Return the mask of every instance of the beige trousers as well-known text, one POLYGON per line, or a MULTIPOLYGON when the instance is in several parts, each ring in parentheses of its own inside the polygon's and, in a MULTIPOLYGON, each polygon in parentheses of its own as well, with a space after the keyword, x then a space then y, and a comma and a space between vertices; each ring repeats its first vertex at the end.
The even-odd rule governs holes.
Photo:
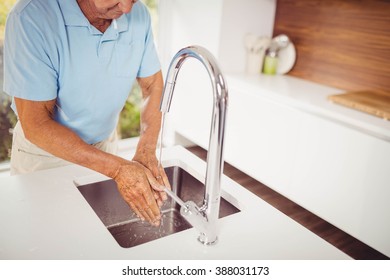
MULTIPOLYGON (((11 175, 23 174, 41 170, 63 166, 71 164, 71 163, 60 158, 54 156, 38 147, 25 138, 25 135, 19 122, 18 121, 13 131, 13 140, 11 154, 11 172, 10 170, 11 175)), ((118 136, 116 130, 114 131, 107 140, 94 144, 95 147, 103 151, 113 154, 117 153, 118 145, 117 147, 118 136)))

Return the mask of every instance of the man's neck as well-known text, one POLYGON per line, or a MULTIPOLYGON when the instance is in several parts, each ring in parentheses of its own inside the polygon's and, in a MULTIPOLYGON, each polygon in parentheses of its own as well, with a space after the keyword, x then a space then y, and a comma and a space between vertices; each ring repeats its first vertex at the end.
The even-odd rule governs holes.
POLYGON ((112 20, 110 19, 106 19, 99 17, 99 15, 93 8, 89 0, 77 0, 79 6, 81 10, 90 23, 92 25, 96 28, 103 33, 105 32, 110 25, 112 20))

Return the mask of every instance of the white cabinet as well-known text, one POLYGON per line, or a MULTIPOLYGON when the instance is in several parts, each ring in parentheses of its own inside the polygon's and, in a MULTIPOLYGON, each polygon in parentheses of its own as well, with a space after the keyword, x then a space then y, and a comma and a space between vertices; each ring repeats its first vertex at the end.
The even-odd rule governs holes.
MULTIPOLYGON (((288 76, 248 76, 236 74, 228 74, 229 103, 225 144, 225 160, 234 166, 294 201, 305 208, 386 255, 390 257, 390 123, 373 116, 330 103, 325 97, 342 91, 288 76)), ((170 42, 163 42, 161 52, 173 56, 177 49, 192 43, 203 45, 215 55, 226 73, 242 72, 244 67, 243 50, 237 52, 237 57, 229 51, 224 37, 231 29, 229 22, 231 15, 226 9, 234 1, 199 1, 197 17, 186 10, 186 4, 178 0, 170 0, 166 2, 179 5, 173 9, 169 24, 164 27, 171 26, 170 42), (207 2, 210 8, 203 14, 201 6, 207 2), (215 20, 214 24, 208 23, 206 19, 215 20)), ((175 134, 207 149, 210 127, 212 96, 210 82, 206 72, 198 61, 188 60, 184 65, 179 75, 168 120, 166 137, 164 143, 168 145, 174 144, 175 134)), ((274 12, 274 5, 267 10, 262 11, 257 18, 262 18, 274 12)), ((273 17, 265 21, 265 25, 273 26, 273 17)), ((255 1, 267 5, 276 1, 255 1)), ((247 26, 242 26, 241 30, 234 34, 242 34, 247 26)), ((243 20, 246 16, 241 12, 238 16, 243 20)), ((164 66, 166 71, 169 60, 165 60, 164 66)), ((241 5, 241 1, 235 1, 236 5, 241 5)), ((242 36, 237 36, 237 40, 242 40, 242 36)), ((251 20, 250 12, 247 21, 251 20)))
MULTIPOLYGON (((254 83, 246 82, 244 76, 226 75, 229 88, 229 103, 225 144, 225 160, 234 166, 292 200, 317 215, 381 252, 390 256, 390 171, 390 123, 375 117, 345 108, 327 101, 326 96, 338 90, 289 77, 273 77, 261 76, 253 78, 254 83), (348 122, 349 118, 360 116, 361 123, 348 122), (272 91, 272 80, 276 86, 272 91), (344 119, 338 114, 344 113, 344 119), (261 86, 268 83, 268 88, 261 86), (306 94, 308 99, 302 98, 306 94)), ((211 113, 212 95, 207 77, 190 76, 189 69, 183 69, 183 81, 179 79, 172 106, 169 121, 175 133, 204 148, 208 146, 211 113)))

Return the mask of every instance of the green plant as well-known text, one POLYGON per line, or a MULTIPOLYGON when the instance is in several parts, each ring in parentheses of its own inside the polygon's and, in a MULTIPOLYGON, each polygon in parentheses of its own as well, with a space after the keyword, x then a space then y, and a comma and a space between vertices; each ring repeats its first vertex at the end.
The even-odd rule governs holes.
POLYGON ((0 93, 0 162, 9 159, 10 155, 10 151, 12 143, 12 136, 10 132, 13 127, 15 126, 17 119, 14 113, 10 107, 10 99, 2 93, 0 93))
POLYGON ((135 105, 135 104, 128 101, 127 101, 120 115, 120 118, 118 124, 120 138, 127 138, 139 136, 140 132, 140 111, 139 107, 135 105))
POLYGON ((0 25, 4 25, 6 20, 7 15, 10 10, 16 1, 17 0, 2 0, 0 3, 0 25))
POLYGON ((123 139, 132 137, 136 137, 140 135, 140 118, 142 102, 142 95, 141 90, 137 82, 135 82, 131 90, 128 98, 120 114, 117 129, 120 138, 123 139))
POLYGON ((0 38, 1 40, 4 36, 4 28, 7 16, 13 5, 15 4, 16 0, 2 0, 0 3, 0 38))

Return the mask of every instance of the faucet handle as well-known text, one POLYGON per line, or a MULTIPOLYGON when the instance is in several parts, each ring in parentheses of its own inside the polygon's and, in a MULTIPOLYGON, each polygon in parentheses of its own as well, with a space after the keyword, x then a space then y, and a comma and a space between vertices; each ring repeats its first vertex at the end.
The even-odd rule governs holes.
POLYGON ((181 206, 180 213, 191 225, 202 233, 204 233, 206 229, 207 219, 207 218, 204 212, 199 209, 195 202, 191 201, 187 201, 184 203, 185 207, 181 206))

